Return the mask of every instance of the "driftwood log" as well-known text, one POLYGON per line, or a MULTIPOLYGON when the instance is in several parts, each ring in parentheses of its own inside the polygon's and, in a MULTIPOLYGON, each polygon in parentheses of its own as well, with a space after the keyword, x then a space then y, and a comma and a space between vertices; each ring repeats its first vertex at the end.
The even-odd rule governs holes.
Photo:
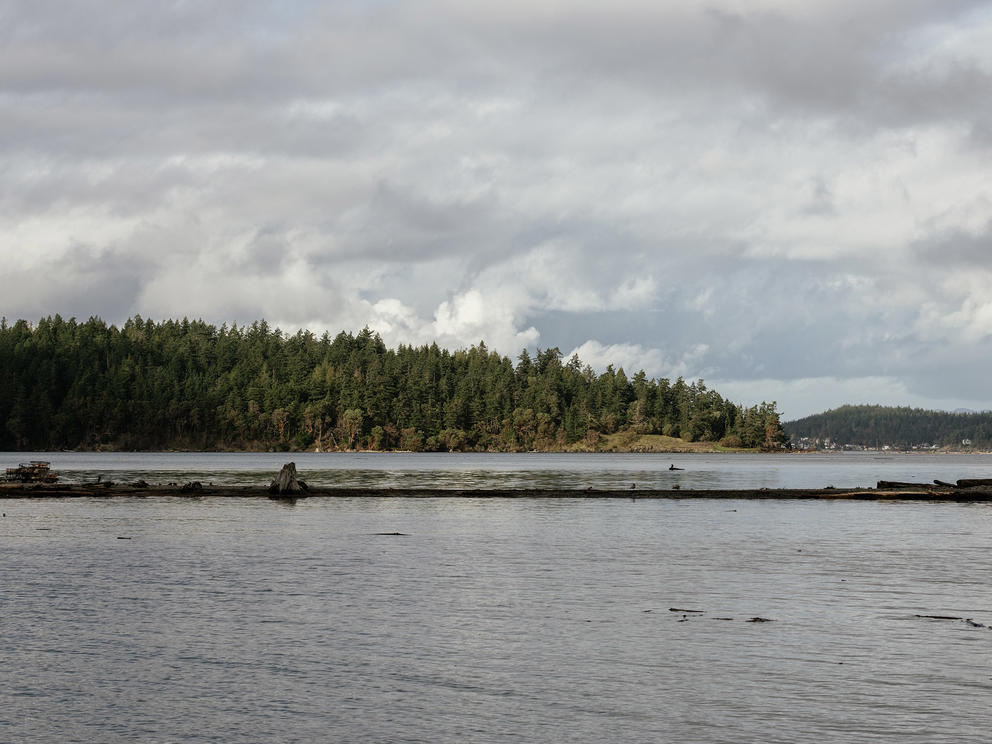
POLYGON ((958 488, 992 487, 992 479, 959 479, 956 483, 958 488))
POLYGON ((880 490, 918 489, 934 489, 936 484, 909 482, 891 481, 881 480, 877 482, 876 488, 880 490))
POLYGON ((269 487, 269 494, 299 494, 308 491, 309 489, 305 482, 297 478, 297 475, 295 463, 291 462, 284 465, 275 479, 269 487))

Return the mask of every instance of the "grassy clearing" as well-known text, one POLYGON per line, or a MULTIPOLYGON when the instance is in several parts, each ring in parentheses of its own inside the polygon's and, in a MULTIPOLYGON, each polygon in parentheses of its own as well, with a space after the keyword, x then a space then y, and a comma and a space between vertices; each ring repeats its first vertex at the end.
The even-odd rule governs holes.
POLYGON ((656 434, 638 434, 628 431, 600 436, 597 440, 580 442, 570 447, 570 451, 583 452, 625 452, 648 453, 703 453, 754 452, 758 450, 752 449, 724 447, 714 442, 691 442, 678 438, 656 434))

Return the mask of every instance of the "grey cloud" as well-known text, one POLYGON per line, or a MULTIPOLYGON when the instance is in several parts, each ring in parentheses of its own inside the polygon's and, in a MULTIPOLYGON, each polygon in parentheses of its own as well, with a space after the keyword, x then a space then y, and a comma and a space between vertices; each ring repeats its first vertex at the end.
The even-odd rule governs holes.
POLYGON ((766 105, 762 117, 817 117, 900 127, 923 121, 965 120, 977 126, 988 124, 988 107, 975 99, 973 92, 988 77, 973 64, 960 59, 947 70, 903 70, 919 31, 982 7, 980 2, 887 2, 860 5, 853 13, 850 5, 794 7, 795 13, 763 10, 740 12, 684 7, 678 11, 664 6, 579 9, 561 16, 546 16, 533 23, 521 17, 514 23, 493 23, 473 30, 505 55, 527 59, 528 69, 539 69, 546 86, 571 86, 589 92, 589 81, 608 80, 614 85, 640 86, 653 94, 703 101, 708 108, 720 99, 740 102, 747 108, 758 100, 766 105))
POLYGON ((801 211, 804 214, 818 216, 831 216, 836 214, 836 210, 833 194, 828 184, 821 178, 816 178, 810 183, 809 188, 810 193, 808 201, 801 211))
POLYGON ((367 123, 345 110, 330 116, 308 117, 293 113, 291 103, 282 106, 215 102, 191 103, 187 101, 173 107, 160 100, 140 102, 82 97, 68 100, 51 94, 20 97, 0 94, 0 136, 8 149, 25 154, 42 154, 47 157, 148 158, 223 152, 295 158, 353 158, 370 150, 375 133, 368 129, 367 123))
POLYGON ((681 8, 619 4, 611 7, 578 4, 566 12, 550 13, 531 6, 517 10, 453 7, 433 2, 415 10, 403 4, 314 6, 294 3, 297 12, 282 12, 269 3, 206 3, 204 8, 133 2, 125 13, 116 3, 83 3, 57 9, 17 4, 17 32, 7 34, 0 79, 11 90, 85 90, 126 95, 133 100, 249 100, 256 104, 310 95, 364 94, 424 80, 472 95, 490 86, 531 85, 535 79, 554 84, 600 80, 637 82, 670 94, 752 92, 779 103, 820 112, 891 105, 919 116, 922 107, 897 105, 902 98, 929 95, 960 110, 977 70, 966 65, 945 78, 892 76, 887 70, 900 58, 902 38, 934 22, 960 17, 980 2, 877 2, 852 11, 845 3, 796 14, 769 11, 731 12, 685 5, 681 8), (952 83, 964 75, 959 94, 952 83))
POLYGON ((451 343, 473 343, 488 328, 511 344, 533 338, 566 351, 588 342, 664 351, 646 358, 691 361, 702 375, 734 380, 896 376, 911 390, 937 398, 942 384, 978 396, 990 349, 977 314, 964 329, 942 321, 986 301, 982 286, 961 287, 958 272, 990 269, 989 232, 976 235, 972 226, 992 218, 987 148, 992 130, 987 60, 956 44, 968 21, 988 26, 987 3, 925 0, 761 4, 763 11, 728 3, 518 3, 264 2, 130 3, 0 2, 0 258, 30 257, 1 309, 9 318, 55 312, 120 320, 132 313, 204 315, 206 319, 359 326, 376 316, 423 341, 441 307, 451 343), (617 291, 638 279, 651 297, 617 291), (936 321, 921 329, 924 305, 936 321), (940 371, 947 355, 961 363, 940 371))
POLYGON ((992 343, 987 339, 965 348, 954 347, 944 349, 945 356, 938 356, 939 349, 929 348, 925 350, 926 354, 918 359, 919 364, 913 369, 911 374, 903 374, 902 379, 906 380, 908 390, 925 398, 934 398, 949 397, 948 392, 962 399, 986 402, 989 398, 988 389, 988 361, 992 355, 992 343), (955 363, 947 364, 947 357, 953 357, 955 363))
POLYGON ((914 255, 930 268, 935 266, 946 267, 980 268, 992 271, 992 222, 979 234, 958 230, 938 232, 916 242, 912 247, 914 255))
POLYGON ((674 274, 678 279, 653 310, 573 315, 559 312, 527 319, 543 329, 542 336, 565 339, 563 346, 579 346, 579 337, 588 335, 607 345, 637 339, 641 344, 681 354, 704 340, 709 348, 699 362, 698 374, 725 379, 809 378, 822 376, 853 377, 911 373, 920 366, 929 346, 909 333, 892 330, 912 326, 916 307, 892 307, 884 314, 865 306, 858 287, 830 281, 833 274, 853 267, 838 267, 824 261, 808 266, 780 262, 722 259, 718 269, 708 268, 706 262, 682 259, 655 266, 657 275, 674 274), (693 299, 703 294, 707 299, 707 308, 696 306, 693 299))
POLYGON ((289 250, 289 242, 287 238, 285 228, 276 225, 262 227, 247 244, 242 259, 238 262, 239 268, 249 273, 264 276, 278 275, 284 268, 289 250))
POLYGON ((100 163, 95 174, 91 168, 96 164, 88 163, 84 166, 70 160, 56 159, 12 158, 8 161, 7 179, 0 179, 0 208, 23 216, 48 214, 63 209, 94 208, 122 217, 144 214, 149 208, 168 199, 172 192, 191 187, 194 182, 189 173, 177 166, 164 164, 156 160, 149 161, 100 163))
POLYGON ((416 14, 401 4, 363 9, 356 4, 317 9, 305 4, 295 13, 282 13, 267 3, 208 3, 205 9, 137 2, 124 14, 116 4, 74 4, 68 12, 17 5, 18 20, 0 48, 0 87, 16 96, 7 113, 17 117, 16 129, 27 145, 117 149, 151 152, 228 150, 331 157, 352 151, 362 138, 389 137, 390 121, 348 111, 348 105, 398 90, 419 90, 426 102, 441 92, 469 101, 495 92, 537 95, 539 107, 604 100, 607 93, 600 84, 642 87, 645 94, 684 103, 704 96, 701 106, 727 106, 727 115, 740 116, 753 97, 771 108, 758 114, 759 122, 785 115, 867 120, 886 127, 955 119, 970 122, 977 133, 992 126, 987 107, 970 92, 987 86, 987 76, 966 60, 944 71, 901 71, 900 39, 935 19, 963 13, 975 4, 916 2, 867 5, 843 22, 840 8, 797 18, 767 11, 747 14, 620 6, 598 11, 580 5, 569 13, 452 11, 442 5, 416 14), (332 121, 281 120, 278 111, 298 100, 337 101, 345 110, 332 121))
POLYGON ((112 322, 128 317, 132 312, 150 267, 144 259, 113 253, 109 254, 91 247, 77 246, 57 264, 46 268, 40 277, 38 270, 6 269, 4 281, 6 286, 2 312, 8 319, 21 318, 32 320, 58 313, 65 317, 76 317, 82 319, 95 315, 112 322))
POLYGON ((336 236, 337 247, 313 256, 314 261, 322 266, 342 261, 373 261, 411 263, 432 261, 442 257, 453 257, 462 252, 477 254, 499 243, 506 235, 496 220, 498 209, 490 195, 444 200, 425 195, 415 188, 385 181, 380 181, 370 189, 361 202, 337 214, 329 214, 319 227, 322 231, 336 236))

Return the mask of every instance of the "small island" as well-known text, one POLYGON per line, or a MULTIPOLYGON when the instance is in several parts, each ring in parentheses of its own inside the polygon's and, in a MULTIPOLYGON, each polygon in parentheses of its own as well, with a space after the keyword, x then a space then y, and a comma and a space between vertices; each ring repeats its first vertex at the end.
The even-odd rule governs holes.
POLYGON ((323 451, 498 452, 703 452, 781 450, 788 442, 774 402, 747 406, 727 400, 700 380, 656 379, 609 365, 599 374, 574 355, 566 361, 558 348, 521 351, 516 361, 489 350, 484 343, 453 351, 430 345, 389 349, 373 330, 317 336, 304 330, 290 336, 260 320, 247 326, 212 326, 200 320, 154 322, 135 315, 119 328, 94 317, 82 323, 56 315, 36 322, 0 323, 0 355, 7 378, 0 392, 0 451, 323 451))

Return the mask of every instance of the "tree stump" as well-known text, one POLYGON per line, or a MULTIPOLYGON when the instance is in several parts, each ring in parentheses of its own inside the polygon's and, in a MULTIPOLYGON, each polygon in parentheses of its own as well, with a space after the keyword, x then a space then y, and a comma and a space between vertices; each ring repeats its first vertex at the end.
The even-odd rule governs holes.
POLYGON ((304 492, 308 490, 307 485, 302 480, 298 480, 295 463, 291 462, 284 465, 276 478, 269 487, 269 494, 295 494, 304 492))

